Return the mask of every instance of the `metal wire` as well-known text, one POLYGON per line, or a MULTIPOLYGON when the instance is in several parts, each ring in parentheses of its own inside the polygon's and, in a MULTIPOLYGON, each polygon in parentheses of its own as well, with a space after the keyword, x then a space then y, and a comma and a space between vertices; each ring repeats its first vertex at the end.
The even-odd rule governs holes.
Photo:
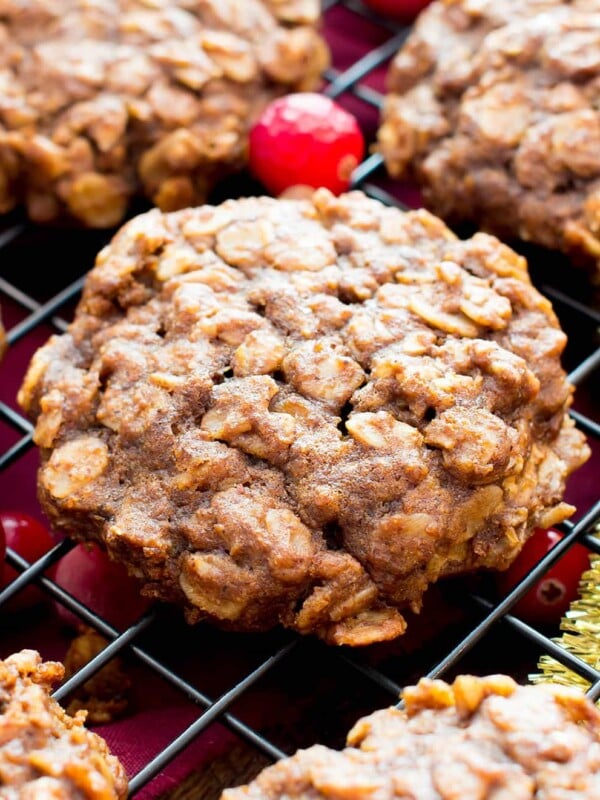
MULTIPOLYGON (((429 671, 428 678, 441 678, 460 661, 462 657, 472 649, 489 631, 494 624, 506 616, 507 612, 527 593, 532 586, 540 580, 553 564, 557 562, 578 539, 580 535, 589 530, 600 517, 600 499, 594 505, 573 528, 570 532, 549 551, 517 586, 497 605, 490 609, 486 617, 477 625, 458 643, 454 649, 429 671)), ((526 630, 521 628, 520 633, 526 634, 526 630)), ((582 662, 581 669, 585 671, 586 667, 582 662)))
MULTIPOLYGON (((242 678, 228 687, 216 701, 154 655, 146 644, 160 618, 160 609, 154 609, 121 632, 80 603, 49 577, 48 570, 74 546, 66 540, 32 565, 10 550, 6 561, 21 574, 0 593, 0 607, 32 583, 108 639, 109 645, 58 689, 55 696, 62 700, 99 671, 115 654, 128 654, 199 706, 198 717, 130 779, 130 791, 133 796, 149 783, 167 764, 215 721, 220 721, 243 740, 272 759, 285 755, 278 744, 231 713, 231 705, 252 692, 258 681, 267 680, 280 665, 303 657, 304 641, 291 635, 242 678)), ((554 657, 591 683, 589 694, 594 700, 600 696, 600 672, 566 651, 540 631, 509 613, 515 604, 576 541, 600 553, 600 542, 593 534, 593 527, 600 514, 600 500, 584 510, 578 523, 563 523, 564 538, 555 546, 507 597, 497 604, 478 594, 471 596, 472 605, 482 617, 441 655, 437 654, 422 672, 436 678, 458 668, 464 659, 495 626, 504 626, 521 640, 554 657)), ((377 113, 384 98, 366 82, 374 70, 385 64, 404 40, 409 29, 379 17, 358 0, 324 0, 323 7, 328 13, 356 15, 379 25, 388 37, 343 71, 333 67, 324 74, 328 83, 323 92, 342 101, 349 96, 367 103, 377 113)), ((43 303, 5 277, 0 277, 0 293, 26 314, 22 320, 8 331, 9 343, 14 344, 35 333, 40 325, 49 323, 62 332, 67 325, 65 306, 76 299, 84 282, 82 277, 63 287, 57 272, 55 293, 43 303)), ((397 696, 409 670, 403 664, 395 665, 391 675, 385 668, 366 662, 362 654, 329 648, 326 655, 337 671, 347 670, 364 690, 379 692, 380 703, 397 696)), ((21 437, 0 453, 0 488, 2 475, 29 451, 33 444, 31 424, 10 406, 0 402, 0 419, 21 437)), ((385 177, 381 155, 372 152, 354 171, 352 185, 384 203, 405 207, 379 180, 385 177)), ((600 325, 600 312, 580 298, 571 296, 562 289, 545 282, 540 289, 560 307, 588 325, 600 325)), ((570 371, 570 379, 576 384, 597 375, 600 368, 600 348, 582 354, 570 371)), ((17 223, 0 232, 0 271, 11 257, 12 248, 31 231, 29 225, 17 223)), ((600 441, 600 423, 586 414, 572 409, 571 418, 596 442, 600 441)), ((60 249, 60 233, 55 238, 60 249)))
POLYGON ((53 316, 54 312, 79 295, 84 283, 84 278, 83 276, 59 292, 44 304, 40 305, 26 318, 20 323, 14 326, 7 334, 7 340, 9 344, 13 344, 32 330, 35 326, 53 316))
POLYGON ((290 642, 268 658, 259 666, 225 693, 190 726, 137 774, 130 782, 130 788, 132 792, 137 791, 156 775, 165 765, 177 755, 212 722, 216 720, 236 700, 240 698, 242 694, 282 660, 296 646, 296 642, 290 642))

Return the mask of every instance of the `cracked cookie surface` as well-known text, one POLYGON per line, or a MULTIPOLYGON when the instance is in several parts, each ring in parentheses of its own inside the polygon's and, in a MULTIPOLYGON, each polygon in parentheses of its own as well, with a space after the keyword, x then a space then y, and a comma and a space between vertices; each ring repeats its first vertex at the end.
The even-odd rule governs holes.
POLYGON ((461 797, 482 800, 525 800, 576 797, 582 800, 594 800, 600 794, 600 713, 580 691, 556 685, 518 686, 510 677, 499 675, 482 678, 467 675, 457 677, 452 684, 424 679, 404 692, 405 709, 389 708, 358 721, 348 736, 348 747, 340 752, 316 745, 266 769, 249 785, 225 791, 221 800, 275 800, 297 798, 351 798, 359 800, 375 797, 385 800, 402 797, 417 800, 456 800, 461 797))
POLYGON ((596 0, 501 0, 437 0, 421 15, 411 35, 392 63, 388 78, 388 92, 379 133, 379 145, 391 175, 413 177, 421 184, 426 205, 449 222, 473 221, 483 229, 509 239, 519 238, 567 252, 574 259, 590 266, 600 281, 600 59, 600 2, 596 0))
POLYGON ((231 629, 260 630, 279 624, 338 643, 358 645, 395 637, 404 631, 403 606, 418 610, 425 588, 440 577, 484 567, 507 568, 534 526, 555 524, 573 512, 561 499, 567 475, 587 458, 588 448, 566 413, 572 392, 559 361, 565 342, 549 302, 530 285, 525 260, 485 233, 462 242, 427 211, 400 212, 355 192, 338 198, 321 189, 308 201, 251 198, 167 214, 155 210, 130 221, 100 254, 88 278, 75 320, 65 335, 53 337, 34 357, 20 393, 20 403, 36 421, 35 440, 41 449, 40 499, 53 524, 78 539, 97 539, 144 582, 147 594, 185 605, 189 621, 209 619, 231 629))
POLYGON ((25 5, 17 0, 5 0, 0 19, 0 213, 23 203, 33 221, 48 223, 63 218, 91 227, 108 227, 120 223, 133 196, 143 194, 164 211, 201 203, 221 176, 240 169, 246 161, 247 132, 268 101, 286 92, 315 88, 328 61, 327 48, 315 29, 320 16, 318 0, 159 0, 149 3, 139 0, 33 0, 25 5))

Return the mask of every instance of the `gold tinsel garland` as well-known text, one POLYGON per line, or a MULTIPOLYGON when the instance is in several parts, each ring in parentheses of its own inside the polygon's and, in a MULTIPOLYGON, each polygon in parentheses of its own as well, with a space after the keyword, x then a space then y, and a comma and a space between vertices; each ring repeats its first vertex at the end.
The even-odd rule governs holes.
MULTIPOLYGON (((563 648, 595 669, 600 669, 600 555, 591 555, 590 569, 583 573, 579 585, 579 598, 572 603, 561 623, 562 635, 554 641, 563 648)), ((553 682, 569 686, 574 686, 587 690, 590 686, 589 682, 550 656, 544 654, 537 663, 540 672, 529 676, 533 683, 553 682)))

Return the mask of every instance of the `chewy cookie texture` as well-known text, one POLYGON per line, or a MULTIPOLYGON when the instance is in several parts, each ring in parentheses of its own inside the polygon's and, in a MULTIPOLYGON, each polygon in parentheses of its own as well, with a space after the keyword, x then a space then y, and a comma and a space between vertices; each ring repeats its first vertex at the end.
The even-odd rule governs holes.
POLYGON ((35 439, 41 450, 39 497, 53 525, 78 539, 96 539, 145 583, 146 594, 184 605, 189 621, 207 619, 232 629, 261 630, 280 624, 340 644, 361 645, 398 636, 406 627, 399 608, 419 609, 426 586, 441 577, 481 568, 507 568, 534 526, 555 524, 573 512, 562 500, 565 479, 588 455, 588 447, 566 414, 572 394, 559 361, 565 342, 549 303, 530 284, 524 259, 485 233, 462 242, 426 210, 403 213, 355 193, 336 198, 321 189, 308 200, 245 199, 167 214, 154 210, 129 222, 99 255, 68 333, 54 337, 35 355, 20 393, 20 403, 36 422, 35 439))
POLYGON ((80 798, 90 800, 120 800, 127 796, 127 777, 118 759, 111 755, 103 739, 83 727, 85 712, 81 711, 71 718, 50 696, 51 687, 62 679, 64 670, 61 664, 54 662, 42 662, 38 653, 26 649, 0 662, 0 797, 5 800, 67 800, 80 798))
POLYGON ((328 61, 327 48, 315 29, 319 16, 319 0, 159 0, 153 3, 142 0, 64 0, 60 2, 7 0, 3 3, 0 30, 2 65, 0 72, 0 213, 24 203, 32 220, 47 223, 63 217, 90 227, 111 227, 121 221, 133 196, 141 193, 166 211, 202 202, 219 178, 242 167, 246 159, 247 131, 271 98, 289 91, 315 88, 328 61))
POLYGON ((600 0, 437 0, 421 15, 411 36, 393 61, 388 80, 389 88, 379 135, 380 148, 392 175, 410 175, 422 185, 426 205, 450 222, 473 221, 486 230, 507 238, 520 238, 567 252, 574 260, 590 265, 600 281, 600 58, 600 0))
POLYGON ((272 800, 300 798, 364 799, 411 798, 415 800, 518 800, 577 798, 581 800, 596 800, 600 795, 600 713, 581 692, 556 685, 518 686, 511 678, 500 675, 481 678, 460 675, 452 684, 424 679, 404 691, 404 711, 393 708, 377 712, 357 723, 348 736, 348 747, 339 753, 317 745, 264 770, 250 785, 225 791, 221 800, 272 800))

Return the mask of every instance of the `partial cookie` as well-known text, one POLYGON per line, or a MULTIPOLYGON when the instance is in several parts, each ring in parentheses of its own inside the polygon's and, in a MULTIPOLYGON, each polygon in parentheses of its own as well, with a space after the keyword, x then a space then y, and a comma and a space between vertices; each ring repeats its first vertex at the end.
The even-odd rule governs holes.
POLYGON ((348 747, 339 753, 317 745, 264 770, 251 784, 224 792, 221 800, 291 800, 295 798, 350 798, 354 800, 408 798, 415 800, 453 800, 471 798, 481 800, 525 800, 575 797, 579 800, 596 800, 600 795, 600 712, 581 692, 556 685, 518 686, 511 678, 499 675, 482 678, 460 675, 452 684, 424 679, 404 692, 405 709, 388 708, 359 721, 348 735, 348 747))
POLYGON ((32 220, 47 223, 65 216, 91 228, 113 226, 121 221, 133 196, 142 193, 165 211, 203 202, 217 180, 245 164, 248 130, 269 100, 288 91, 315 88, 328 59, 327 48, 315 29, 319 16, 318 0, 166 0, 157 4, 138 0, 65 0, 61 3, 5 1, 0 28, 3 58, 0 73, 0 213, 24 203, 32 220))
POLYGON ((448 222, 473 221, 486 230, 506 238, 519 238, 564 251, 580 262, 591 264, 600 280, 600 24, 600 0, 580 0, 570 3, 548 0, 437 0, 421 15, 414 30, 392 64, 378 142, 392 176, 410 175, 422 185, 425 203, 448 222))
POLYGON ((341 644, 361 645, 398 636, 405 628, 399 608, 419 609, 426 586, 440 577, 484 567, 507 568, 534 526, 556 524, 574 510, 562 501, 565 479, 589 454, 583 438, 566 415, 572 391, 559 362, 565 341, 550 304, 530 284, 524 259, 484 233, 460 242, 441 221, 422 210, 404 214, 355 192, 338 198, 321 189, 308 201, 251 198, 169 214, 153 211, 129 222, 99 256, 68 334, 52 338, 35 356, 18 397, 36 423, 35 440, 41 449, 40 499, 54 526, 79 539, 97 539, 146 584, 146 594, 185 605, 189 621, 208 619, 235 630, 263 630, 279 624, 341 644))
POLYGON ((52 685, 60 681, 65 673, 62 665, 55 662, 42 662, 38 652, 25 650, 0 662, 0 794, 4 800, 48 800, 52 798, 88 798, 92 800, 119 800, 127 796, 127 779, 123 768, 115 756, 111 755, 104 740, 84 727, 86 712, 80 711, 72 718, 50 696, 52 685))

